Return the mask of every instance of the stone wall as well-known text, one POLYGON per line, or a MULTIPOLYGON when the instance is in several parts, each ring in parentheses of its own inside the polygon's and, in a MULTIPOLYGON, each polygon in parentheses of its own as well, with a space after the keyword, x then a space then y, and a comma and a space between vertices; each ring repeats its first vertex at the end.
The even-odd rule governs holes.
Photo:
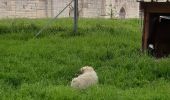
MULTIPOLYGON (((139 3, 135 1, 137 0, 109 0, 107 3, 106 7, 107 9, 107 13, 110 13, 111 12, 111 8, 112 9, 114 17, 119 18, 124 18, 122 17, 127 18, 138 18, 139 16, 139 3)), ((109 17, 109 16, 110 15, 106 16, 109 17)))
MULTIPOLYGON (((52 13, 52 17, 54 17, 58 14, 59 14, 60 11, 67 5, 72 1, 70 0, 52 0, 52 10, 51 8, 52 13)), ((73 9, 73 5, 69 6, 59 17, 69 17, 69 12, 70 14, 71 9, 73 9)))
MULTIPOLYGON (((0 18, 41 18, 54 17, 72 0, 0 0, 0 18)), ((137 0, 79 0, 79 15, 80 17, 93 18, 101 17, 104 18, 110 18, 112 14, 114 16, 112 17, 123 18, 132 18, 137 17, 139 16, 139 12, 138 7, 139 9, 139 4, 135 1, 137 0)), ((69 17, 73 16, 73 4, 72 4, 59 16, 62 17, 69 17)))
POLYGON ((106 12, 105 11, 105 2, 106 4, 105 0, 79 0, 79 15, 83 17, 89 18, 93 18, 100 17, 104 16, 106 12))
POLYGON ((40 18, 47 17, 51 15, 50 12, 50 7, 49 9, 51 3, 49 2, 50 0, 46 1, 48 0, 1 0, 0 3, 0 18, 8 18, 6 17, 11 18, 40 18))

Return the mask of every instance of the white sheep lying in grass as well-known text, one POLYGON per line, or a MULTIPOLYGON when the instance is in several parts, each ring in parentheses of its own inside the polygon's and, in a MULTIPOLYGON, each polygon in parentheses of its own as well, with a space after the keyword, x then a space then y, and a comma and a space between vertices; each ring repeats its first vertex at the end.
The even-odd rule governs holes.
POLYGON ((81 73, 78 77, 74 78, 73 79, 71 82, 71 87, 78 89, 85 89, 93 85, 97 84, 98 80, 98 77, 96 73, 93 68, 89 66, 86 66, 80 69, 80 70, 82 74, 81 73))

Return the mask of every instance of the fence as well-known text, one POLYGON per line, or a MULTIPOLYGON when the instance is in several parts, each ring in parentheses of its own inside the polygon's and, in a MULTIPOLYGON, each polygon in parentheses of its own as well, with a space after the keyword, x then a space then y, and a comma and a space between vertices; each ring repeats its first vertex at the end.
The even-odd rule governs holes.
POLYGON ((77 3, 77 4, 71 0, 0 0, 0 17, 1 19, 5 18, 13 19, 13 21, 18 18, 27 18, 31 19, 44 18, 49 18, 47 21, 45 25, 44 23, 44 28, 39 31, 38 34, 39 34, 56 18, 61 17, 59 18, 67 17, 74 17, 74 27, 74 31, 78 30, 77 29, 77 19, 78 17, 87 18, 123 18, 121 19, 128 18, 138 18, 139 16, 139 4, 135 1, 137 0, 73 0, 74 1, 77 1, 77 3), (77 5, 77 11, 74 10, 75 7, 73 6, 77 5), (77 15, 79 16, 74 16, 74 15, 78 14, 77 15))

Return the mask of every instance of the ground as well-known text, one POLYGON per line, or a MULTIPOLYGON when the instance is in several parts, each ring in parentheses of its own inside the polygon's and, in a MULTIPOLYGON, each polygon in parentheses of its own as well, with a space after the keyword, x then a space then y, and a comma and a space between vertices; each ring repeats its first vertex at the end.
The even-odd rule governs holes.
POLYGON ((0 99, 3 100, 115 100, 170 100, 170 59, 168 58, 157 59, 146 53, 141 53, 141 38, 140 25, 141 21, 136 19, 121 20, 105 19, 79 19, 79 28, 76 34, 72 32, 72 19, 59 19, 55 21, 48 27, 36 38, 35 35, 46 23, 50 19, 4 19, 0 21, 0 93, 0 99), (99 84, 83 91, 72 89, 70 86, 70 82, 81 67, 86 65, 89 65, 94 67, 99 77, 99 84))

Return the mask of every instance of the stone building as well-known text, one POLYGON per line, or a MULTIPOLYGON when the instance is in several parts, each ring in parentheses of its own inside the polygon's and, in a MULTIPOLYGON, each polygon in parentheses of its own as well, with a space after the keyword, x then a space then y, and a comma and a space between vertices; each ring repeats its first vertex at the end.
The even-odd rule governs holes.
POLYGON ((0 18, 24 18, 22 17, 27 18, 38 18, 51 16, 51 4, 50 0, 0 0, 0 18))
POLYGON ((134 0, 79 0, 79 15, 80 17, 84 17, 88 18, 86 17, 94 18, 98 17, 103 18, 108 18, 112 17, 121 18, 138 18, 139 16, 139 3, 134 0))
MULTIPOLYGON (((71 0, 0 0, 0 18, 46 18, 55 17, 65 6, 71 2, 71 0)), ((139 13, 139 9, 138 11, 139 6, 136 0, 79 0, 79 15, 80 17, 93 18, 107 18, 111 17, 124 18, 131 18, 138 17, 139 13)), ((68 17, 73 16, 73 4, 72 4, 59 16, 62 17, 68 17)))
POLYGON ((138 18, 139 16, 139 4, 140 3, 136 2, 136 0, 110 0, 112 3, 113 1, 112 6, 114 10, 113 9, 115 16, 115 17, 122 18, 138 18))

